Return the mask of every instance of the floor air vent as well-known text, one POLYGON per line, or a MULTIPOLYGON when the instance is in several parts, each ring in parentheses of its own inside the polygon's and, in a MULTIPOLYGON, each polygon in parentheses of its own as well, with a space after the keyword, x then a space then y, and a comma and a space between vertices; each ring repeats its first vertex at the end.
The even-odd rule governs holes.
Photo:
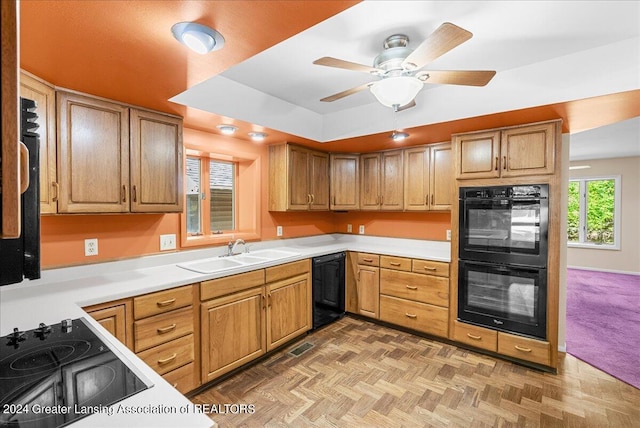
POLYGON ((314 346, 313 344, 308 342, 304 342, 290 351, 289 352, 288 354, 295 357, 298 357, 310 349, 314 346))

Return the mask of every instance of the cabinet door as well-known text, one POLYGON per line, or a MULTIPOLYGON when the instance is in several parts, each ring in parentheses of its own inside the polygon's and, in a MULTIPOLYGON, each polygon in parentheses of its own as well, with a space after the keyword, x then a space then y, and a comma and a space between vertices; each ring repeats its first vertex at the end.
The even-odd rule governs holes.
POLYGON ((500 173, 499 169, 500 131, 476 133, 465 135, 458 135, 454 136, 454 144, 456 144, 458 152, 458 157, 456 161, 457 172, 455 176, 459 179, 492 178, 499 177, 500 173))
POLYGON ((310 210, 329 210, 329 155, 326 153, 312 151, 309 156, 309 177, 308 181, 309 185, 309 192, 311 196, 310 210))
POLYGON ((380 206, 381 210, 389 210, 402 211, 404 204, 404 194, 403 159, 403 155, 402 150, 397 150, 382 153, 380 187, 381 185, 381 195, 380 206))
POLYGON ((358 313, 370 317, 378 319, 379 315, 379 268, 366 266, 358 265, 357 284, 358 313))
POLYGON ((453 160, 450 142, 445 144, 432 146, 430 150, 430 187, 431 193, 429 206, 431 210, 451 210, 453 187, 453 160))
POLYGON ((554 150, 556 122, 536 125, 526 126, 509 129, 502 131, 501 140, 501 177, 509 177, 540 174, 552 174, 554 170, 554 150))
POLYGON ((288 168, 289 200, 288 209, 293 210, 308 210, 311 198, 309 187, 309 174, 308 169, 310 161, 309 160, 310 152, 303 148, 295 146, 287 146, 288 154, 288 168))
POLYGON ((404 154, 404 209, 408 211, 423 211, 428 209, 429 205, 429 157, 430 151, 428 146, 422 146, 417 148, 405 149, 404 154))
POLYGON ((104 327, 104 328, 121 342, 125 345, 127 343, 126 330, 126 313, 125 304, 89 311, 88 314, 104 327))
POLYGON ((332 210, 356 210, 360 208, 360 188, 359 165, 360 159, 359 155, 341 154, 332 154, 330 158, 331 173, 330 198, 332 210))
POLYGON ((131 184, 131 212, 181 212, 183 204, 183 168, 182 119, 142 110, 131 109, 130 114, 131 146, 131 184))
POLYGON ((57 212, 57 181, 56 158, 55 90, 52 86, 22 71, 20 77, 20 96, 37 102, 36 112, 38 116, 37 124, 39 125, 38 132, 40 139, 39 163, 40 185, 40 212, 44 214, 57 212))
POLYGON ((305 274, 267 285, 267 351, 271 350, 307 331, 311 328, 311 295, 309 275, 305 274))
POLYGON ((360 162, 361 166, 360 171, 360 206, 361 210, 380 210, 380 173, 381 155, 377 153, 372 153, 370 154, 364 154, 360 156, 360 162))
POLYGON ((264 328, 265 322, 263 286, 206 302, 201 303, 201 341, 202 383, 207 382, 221 375, 252 360, 265 353, 264 328))
POLYGON ((58 171, 60 186, 58 209, 60 213, 88 213, 129 212, 129 131, 128 108, 122 105, 71 93, 58 92, 57 106, 58 112, 58 171))

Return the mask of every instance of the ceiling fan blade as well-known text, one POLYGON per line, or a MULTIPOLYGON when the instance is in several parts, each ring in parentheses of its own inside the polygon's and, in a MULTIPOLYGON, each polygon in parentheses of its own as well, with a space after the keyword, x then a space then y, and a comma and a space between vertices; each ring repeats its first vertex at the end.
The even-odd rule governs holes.
POLYGON ((402 67, 408 70, 415 70, 421 68, 464 42, 468 40, 472 37, 472 33, 453 24, 446 22, 439 27, 410 54, 402 63, 402 67))
POLYGON ((422 76, 429 76, 424 82, 426 83, 447 84, 455 85, 478 86, 485 86, 495 75, 497 71, 462 70, 457 71, 428 71, 420 72, 417 76, 420 80, 424 80, 422 76))
POLYGON ((411 101, 403 106, 400 107, 395 110, 395 112, 399 112, 416 106, 416 104, 415 99, 411 101))
POLYGON ((368 66, 339 59, 330 57, 323 57, 314 61, 313 64, 345 69, 353 71, 357 71, 375 74, 380 72, 381 70, 368 66))
POLYGON ((320 101, 325 102, 331 102, 342 98, 361 91, 369 88, 374 82, 370 82, 344 91, 343 91, 327 97, 321 99, 320 101))

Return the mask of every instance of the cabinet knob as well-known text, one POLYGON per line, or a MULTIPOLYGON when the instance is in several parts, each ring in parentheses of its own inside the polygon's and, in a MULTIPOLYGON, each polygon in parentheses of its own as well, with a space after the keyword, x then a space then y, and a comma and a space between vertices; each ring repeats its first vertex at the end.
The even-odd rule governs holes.
POLYGON ((507 168, 507 157, 505 156, 503 156, 503 169, 506 170, 507 168))
POLYGON ((168 306, 174 303, 177 300, 174 298, 163 301, 157 302, 157 306, 159 307, 163 307, 168 306))
POLYGON ((177 327, 177 324, 173 323, 172 325, 162 328, 158 328, 157 331, 160 334, 164 334, 169 332, 173 330, 177 327))
POLYGON ((415 286, 406 285, 406 288, 410 290, 417 290, 418 288, 419 287, 415 286))
POLYGON ((532 349, 519 346, 520 345, 515 345, 515 349, 516 349, 523 352, 528 352, 528 353, 532 352, 532 349))
POLYGON ((137 202, 137 192, 136 185, 133 185, 132 190, 132 200, 133 202, 137 202))
POLYGON ((467 336, 472 339, 475 340, 481 340, 482 338, 482 337, 478 335, 474 335, 470 333, 467 333, 467 336))
POLYGON ((56 202, 58 200, 59 196, 59 186, 58 182, 52 182, 52 188, 54 192, 54 196, 51 199, 52 202, 56 202))
POLYGON ((123 184, 122 187, 122 202, 126 202, 126 185, 123 184))
POLYGON ((174 353, 169 357, 164 359, 160 359, 157 361, 159 365, 160 364, 166 364, 174 360, 178 356, 176 355, 178 354, 174 353))
POLYGON ((417 318, 417 315, 415 314, 405 313, 405 316, 409 318, 413 318, 411 319, 417 318))
POLYGON ((499 158, 497 155, 495 158, 495 171, 498 171, 499 163, 499 158))

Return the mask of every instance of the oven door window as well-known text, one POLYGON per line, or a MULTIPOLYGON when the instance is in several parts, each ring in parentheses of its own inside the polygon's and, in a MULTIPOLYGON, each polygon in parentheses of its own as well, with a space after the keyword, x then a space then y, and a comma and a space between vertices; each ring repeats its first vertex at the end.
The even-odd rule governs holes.
POLYGON ((519 268, 479 263, 473 263, 460 261, 459 319, 476 323, 496 329, 531 335, 544 338, 546 330, 546 270, 534 268, 519 268))
POLYGON ((497 200, 468 200, 463 202, 461 209, 461 251, 466 252, 480 251, 485 252, 512 253, 541 256, 541 211, 543 207, 540 200, 518 201, 507 199, 499 199, 497 200))

